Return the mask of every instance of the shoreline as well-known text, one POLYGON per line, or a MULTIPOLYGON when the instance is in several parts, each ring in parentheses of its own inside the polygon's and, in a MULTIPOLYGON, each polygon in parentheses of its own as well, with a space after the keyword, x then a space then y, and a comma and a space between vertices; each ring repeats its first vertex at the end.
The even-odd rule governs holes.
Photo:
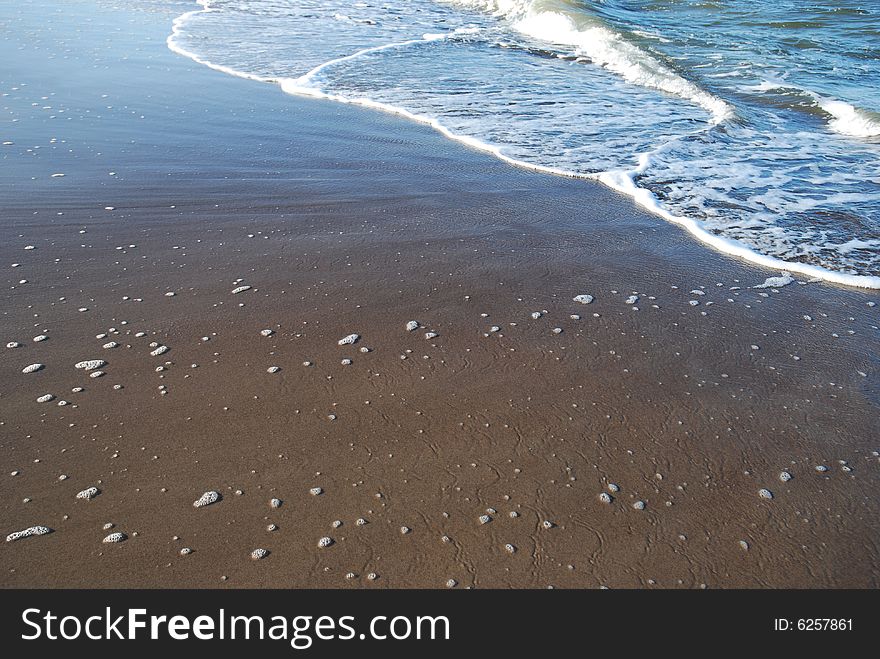
MULTIPOLYGON (((449 139, 481 153, 487 154, 515 167, 538 173, 600 183, 607 188, 632 199, 640 208, 672 224, 680 226, 698 242, 726 255, 766 269, 788 272, 821 280, 828 283, 869 290, 880 289, 880 276, 864 275, 837 271, 810 264, 784 260, 763 254, 740 242, 705 230, 699 221, 693 218, 675 215, 663 207, 657 197, 650 190, 636 186, 635 177, 649 166, 652 154, 669 145, 665 144, 639 155, 638 164, 630 170, 620 170, 587 174, 534 164, 505 155, 501 147, 470 136, 457 134, 432 117, 416 114, 400 107, 368 99, 358 99, 325 92, 306 83, 318 71, 333 63, 349 60, 379 50, 404 46, 421 40, 414 40, 368 48, 322 64, 297 78, 279 78, 254 75, 207 60, 175 43, 184 22, 200 13, 221 11, 210 6, 210 0, 194 0, 202 9, 189 11, 175 18, 165 43, 171 51, 220 73, 256 82, 276 85, 286 94, 335 102, 382 112, 427 126, 449 139)), ((442 35, 425 35, 424 41, 446 38, 455 31, 442 35)), ((714 120, 708 125, 712 128, 719 124, 714 120)), ((733 115, 719 121, 729 120, 733 115)))
MULTIPOLYGON (((774 274, 715 252, 603 187, 519 170, 393 117, 328 102, 296 98, 207 70, 165 49, 165 16, 98 7, 76 43, 113 28, 123 36, 87 54, 98 62, 86 85, 66 85, 81 63, 44 57, 31 78, 4 85, 15 145, 2 151, 6 173, 0 192, 8 238, 0 247, 5 274, 0 320, 6 360, 0 366, 0 527, 6 535, 39 524, 54 532, 2 544, 2 587, 146 587, 443 588, 451 578, 460 587, 559 588, 878 587, 879 579, 878 313, 869 292, 823 283, 754 289, 774 274), (87 358, 107 361, 96 379, 74 365, 87 358), (207 490, 223 499, 200 509, 192 505, 207 490), (101 491, 89 501, 75 497, 89 486, 101 491), (126 534, 124 543, 103 543, 114 531, 126 534), (138 44, 127 60, 118 42, 138 44)), ((75 19, 82 6, 57 8, 46 20, 38 5, 15 10, 23 39, 75 19)), ((42 39, 33 54, 55 52, 52 40, 42 39)))

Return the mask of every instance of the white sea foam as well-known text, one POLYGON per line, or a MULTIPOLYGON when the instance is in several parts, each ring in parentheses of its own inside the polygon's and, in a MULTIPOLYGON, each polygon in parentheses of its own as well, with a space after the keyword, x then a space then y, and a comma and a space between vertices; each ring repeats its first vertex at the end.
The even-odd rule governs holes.
POLYGON ((205 491, 197 500, 193 502, 193 506, 197 508, 208 506, 215 503, 221 499, 221 495, 216 491, 205 491))
POLYGON ((868 138, 880 136, 880 116, 846 102, 818 92, 805 86, 796 84, 787 79, 766 79, 756 84, 742 86, 743 91, 754 92, 785 92, 793 90, 811 98, 828 116, 828 126, 834 131, 843 135, 862 138, 868 138))
POLYGON ((94 486, 90 486, 76 494, 76 498, 79 499, 90 500, 100 494, 100 489, 94 486))
POLYGON ((106 361, 98 359, 94 359, 92 360, 87 360, 81 361, 75 364, 75 368, 80 370, 91 371, 101 368, 107 365, 106 361))
POLYGON ((44 535, 52 533, 52 529, 45 526, 34 526, 23 530, 11 533, 6 538, 6 542, 11 542, 19 540, 23 538, 34 536, 44 535))
POLYGON ((544 9, 545 3, 532 0, 445 0, 454 4, 479 8, 509 20, 519 32, 545 42, 574 48, 576 54, 587 57, 594 63, 619 75, 631 83, 663 91, 696 103, 710 113, 713 124, 719 124, 733 117, 733 109, 729 104, 682 77, 641 48, 625 39, 623 35, 596 21, 591 21, 589 15, 572 12, 561 6, 552 10, 544 9))
POLYGON ((296 80, 281 80, 279 84, 284 92, 360 106, 398 115, 416 122, 426 124, 445 136, 480 151, 488 153, 512 165, 537 172, 573 178, 596 180, 617 191, 631 197, 638 205, 670 222, 683 226, 690 234, 702 242, 720 251, 761 266, 773 269, 784 268, 827 281, 857 287, 875 289, 880 288, 880 277, 846 273, 803 263, 789 262, 758 252, 738 241, 710 232, 696 219, 677 215, 663 207, 654 193, 636 185, 635 178, 649 168, 650 154, 641 154, 637 168, 630 170, 607 171, 594 174, 577 173, 562 168, 538 165, 511 157, 505 154, 500 147, 471 136, 457 134, 432 117, 417 114, 396 106, 370 99, 346 97, 301 84, 311 79, 308 74, 296 80))
POLYGON ((780 288, 789 285, 794 282, 794 278, 788 273, 784 271, 781 275, 767 278, 762 284, 753 286, 751 287, 757 289, 768 288, 780 288))
MULTIPOLYGON (((334 84, 336 75, 353 66, 367 65, 379 55, 400 53, 410 48, 415 53, 479 33, 480 27, 461 27, 441 33, 420 31, 421 37, 387 41, 324 60, 299 76, 256 74, 212 61, 182 44, 198 43, 189 37, 190 24, 197 16, 220 16, 228 5, 200 0, 201 8, 176 18, 167 42, 170 49, 212 68, 239 77, 279 84, 284 92, 345 103, 391 113, 428 125, 445 136, 519 167, 555 175, 596 180, 634 198, 635 202, 664 219, 684 227, 695 238, 716 249, 764 267, 795 272, 809 277, 857 287, 880 288, 880 277, 856 272, 850 267, 836 268, 838 260, 809 259, 810 263, 787 259, 832 252, 846 256, 846 247, 836 251, 829 242, 819 243, 821 236, 790 234, 770 219, 758 221, 745 217, 730 231, 720 221, 709 222, 698 213, 691 213, 691 206, 677 204, 680 193, 708 188, 699 186, 688 189, 673 182, 673 198, 661 200, 642 180, 664 149, 705 132, 707 127, 727 122, 733 115, 732 107, 604 23, 559 8, 556 3, 537 3, 524 0, 458 0, 445 3, 489 11, 525 36, 549 44, 561 54, 567 49, 629 82, 645 88, 659 90, 694 103, 710 113, 709 120, 690 135, 680 135, 641 155, 636 154, 636 167, 587 172, 564 158, 550 165, 547 158, 520 150, 512 156, 510 147, 486 138, 478 125, 454 123, 423 110, 425 104, 408 107, 399 95, 384 96, 362 84, 357 92, 334 84), (835 267, 822 267, 827 261, 835 267)), ((873 118, 846 103, 826 99, 823 109, 833 117, 829 125, 835 130, 854 135, 873 135, 873 118)), ((776 185, 772 184, 762 200, 754 196, 754 202, 767 203, 772 214, 774 205, 796 210, 796 205, 821 207, 830 203, 858 203, 871 198, 853 194, 846 199, 781 196, 775 201, 776 185)), ((863 252, 873 244, 869 240, 853 239, 840 244, 863 252)), ((676 178, 669 162, 663 162, 658 177, 667 180, 676 178)), ((405 28, 372 32, 374 41, 388 34, 407 35, 405 28)), ((320 56, 321 48, 309 48, 310 57, 320 56)), ((753 181, 767 181, 760 170, 753 177, 753 181)), ((363 25, 375 26, 375 21, 357 19, 363 25)), ((723 206, 729 199, 720 196, 718 203, 723 206)), ((679 169, 691 164, 682 159, 679 169)), ((749 172, 750 163, 739 170, 749 172)), ((349 19, 355 14, 346 10, 349 19)))
POLYGON ((272 78, 251 74, 226 66, 212 62, 179 45, 178 41, 188 22, 195 16, 205 13, 215 12, 220 10, 211 6, 211 0, 194 0, 202 8, 184 13, 173 20, 171 33, 166 39, 166 45, 172 51, 178 54, 189 58, 197 63, 230 75, 262 82, 275 82, 272 78))
POLYGON ((108 535, 104 538, 102 542, 106 544, 115 544, 120 543, 125 541, 128 537, 125 533, 121 532, 115 532, 108 535))
POLYGON ((820 97, 819 103, 820 107, 832 116, 829 125, 833 130, 842 134, 858 137, 873 137, 880 136, 880 120, 873 118, 865 111, 843 101, 820 97))
POLYGON ((641 166, 631 171, 606 172, 599 175, 599 180, 614 189, 631 196, 637 204, 669 221, 682 226, 692 235, 704 243, 720 251, 770 269, 784 269, 831 282, 857 287, 873 289, 880 289, 880 276, 860 275, 836 271, 804 263, 786 261, 757 252, 740 242, 708 231, 700 222, 692 218, 678 216, 663 208, 656 196, 649 190, 637 186, 634 181, 634 177, 646 168, 648 157, 644 156, 641 166))

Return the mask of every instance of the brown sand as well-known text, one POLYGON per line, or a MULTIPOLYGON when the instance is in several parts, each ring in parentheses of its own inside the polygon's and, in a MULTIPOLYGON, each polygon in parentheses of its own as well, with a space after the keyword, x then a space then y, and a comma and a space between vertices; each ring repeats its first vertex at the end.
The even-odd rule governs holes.
MULTIPOLYGON (((0 546, 1 585, 8 587, 442 587, 452 578, 462 587, 876 587, 880 582, 877 308, 870 293, 813 283, 770 290, 747 288, 775 275, 698 247, 685 234, 598 186, 519 171, 445 142, 429 131, 359 111, 294 100, 258 85, 215 76, 224 84, 251 85, 278 106, 295 107, 307 127, 329 112, 357 122, 356 173, 329 159, 278 186, 265 180, 191 180, 163 196, 134 180, 114 197, 115 211, 88 193, 6 202, 13 229, 1 245, 0 340, 24 344, 4 351, 0 371, 0 527, 7 533, 42 523, 55 532, 0 546), (102 378, 92 379, 73 364, 98 357, 109 363, 102 378), (206 490, 219 490, 223 500, 198 510, 191 504, 206 490), (120 544, 102 544, 108 521, 129 538, 120 544), (89 485, 102 490, 91 502, 74 498, 89 485), (620 486, 609 505, 598 500, 611 482, 620 486), (150 357, 151 341, 171 347, 165 355, 150 357), (354 347, 336 343, 351 332, 362 336, 354 347), (25 376, 20 369, 37 361, 47 368, 25 376), (587 306, 571 301, 582 292, 597 298, 587 306), (249 558, 256 547, 272 552, 261 561, 249 558), (388 164, 400 151, 409 155, 402 165, 388 164), (407 333, 405 324, 414 318, 423 328, 407 333), (400 143, 375 136, 393 131, 400 143), (320 550, 323 535, 336 542, 320 550)), ((264 140, 282 118, 240 127, 264 140)))
MULTIPOLYGON (((18 240, 2 249, 3 262, 35 263, 40 288, 5 292, 2 336, 25 344, 6 353, 3 369, 2 521, 10 531, 41 523, 57 532, 2 547, 5 586, 217 586, 298 586, 363 586, 374 571, 377 586, 441 586, 451 577, 464 586, 869 586, 878 584, 876 402, 859 372, 870 362, 874 316, 862 293, 796 283, 764 298, 755 290, 729 291, 728 287, 763 282, 762 274, 711 254, 707 270, 688 267, 694 248, 673 228, 618 234, 609 220, 592 237, 515 222, 540 210, 512 194, 493 199, 493 215, 478 211, 485 199, 457 199, 475 211, 439 224, 430 205, 383 200, 309 208, 264 209, 227 207, 211 214, 211 229, 149 209, 131 212, 131 222, 89 230, 87 260, 74 237, 24 253, 18 240), (91 379, 72 365, 92 357, 109 361, 104 378, 91 379), (131 537, 119 546, 101 544, 106 521, 131 537), (197 510, 191 502, 211 488, 222 492, 222 502, 197 510), (597 500, 609 481, 621 486, 610 506, 597 500), (88 503, 73 496, 92 484, 103 493, 88 503), (77 406, 35 403, 47 391, 77 406), (23 376, 19 369, 33 361, 47 364, 42 372, 23 376), (162 357, 149 356, 152 340, 172 348, 162 357), (247 558, 257 546, 273 552, 261 562, 247 558), (597 296, 590 306, 570 301, 579 292, 597 296), (354 347, 336 341, 354 331, 363 337, 354 347), (623 301, 633 291, 642 296, 635 311, 623 301), (254 288, 233 296, 238 277, 254 288), (337 542, 328 549, 316 548, 325 534, 337 542), (405 331, 409 319, 417 319, 425 329, 405 331), (783 468, 795 475, 787 484, 777 478, 783 468), (773 490, 773 501, 759 499, 760 488, 773 490), (678 269, 666 259, 680 250, 678 269), (491 524, 477 521, 491 507, 491 524), (686 292, 706 285, 702 298, 686 292), (30 342, 46 329, 49 341, 30 342)), ((635 213, 624 200, 605 198, 605 213, 635 213)))

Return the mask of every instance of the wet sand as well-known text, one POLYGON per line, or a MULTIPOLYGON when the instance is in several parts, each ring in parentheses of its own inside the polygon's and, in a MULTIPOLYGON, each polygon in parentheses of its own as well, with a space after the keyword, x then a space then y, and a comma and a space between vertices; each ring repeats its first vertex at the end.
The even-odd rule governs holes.
POLYGON ((877 587, 880 580, 880 446, 877 293, 800 280, 780 288, 754 288, 778 274, 716 254, 601 186, 517 170, 394 117, 284 95, 273 87, 214 73, 167 52, 162 41, 175 11, 136 12, 98 3, 70 43, 50 38, 75 9, 63 8, 43 22, 31 8, 12 12, 17 34, 57 54, 29 75, 2 73, 3 148, 0 340, 5 345, 0 373, 0 519, 5 534, 44 524, 54 532, 3 543, 0 560, 5 587, 657 587, 877 587), (86 42, 99 65, 85 73, 74 55, 86 42), (74 364, 96 358, 107 362, 96 379, 74 364), (209 506, 192 505, 207 490, 222 496, 209 506), (138 46, 127 60, 118 56, 135 38, 138 46), (100 492, 89 500, 75 497, 89 486, 100 492), (113 532, 126 534, 122 543, 101 542, 113 532))

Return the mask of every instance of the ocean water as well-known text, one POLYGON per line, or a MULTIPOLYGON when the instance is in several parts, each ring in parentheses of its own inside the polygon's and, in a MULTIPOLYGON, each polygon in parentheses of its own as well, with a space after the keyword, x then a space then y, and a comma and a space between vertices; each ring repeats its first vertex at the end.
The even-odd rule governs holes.
MULTIPOLYGON (((697 239, 757 263, 851 285, 880 289, 880 0, 780 0, 761 4, 752 0, 411 0, 366 1, 312 0, 201 0, 200 5, 175 20, 167 44, 175 51, 228 73, 280 85, 285 91, 373 107, 430 124, 444 134, 516 164, 557 175, 593 178, 629 195, 665 219, 681 224, 697 239)), ((590 231, 588 207, 584 208, 584 232, 590 231)))

